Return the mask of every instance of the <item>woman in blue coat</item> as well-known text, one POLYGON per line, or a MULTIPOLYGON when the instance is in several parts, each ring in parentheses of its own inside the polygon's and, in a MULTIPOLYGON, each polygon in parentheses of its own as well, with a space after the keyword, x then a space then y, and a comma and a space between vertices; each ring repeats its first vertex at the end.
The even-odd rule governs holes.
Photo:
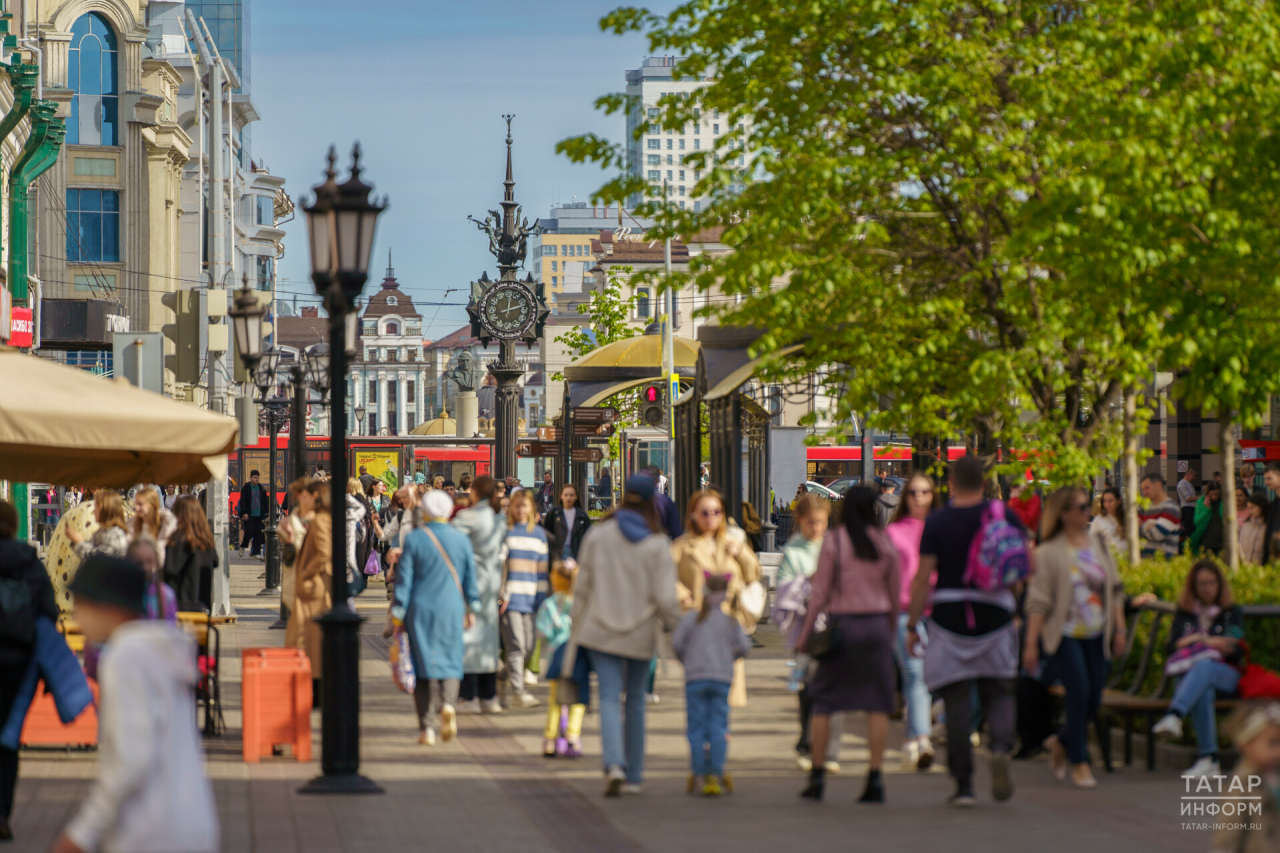
POLYGON ((447 493, 436 489, 425 496, 423 507, 426 522, 407 535, 397 569, 392 615, 398 631, 407 631, 417 680, 414 695, 422 744, 434 746, 437 736, 436 715, 439 715, 438 736, 448 742, 456 733, 456 705, 460 681, 464 673, 464 630, 470 627, 481 604, 476 593, 473 552, 469 537, 447 523, 454 505, 447 493))

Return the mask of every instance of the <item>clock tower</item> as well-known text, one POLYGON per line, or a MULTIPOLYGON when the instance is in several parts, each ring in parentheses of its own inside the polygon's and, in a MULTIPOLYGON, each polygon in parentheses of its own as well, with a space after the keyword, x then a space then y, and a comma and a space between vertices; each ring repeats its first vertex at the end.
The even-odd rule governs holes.
POLYGON ((524 264, 528 238, 538 233, 537 225, 530 226, 514 199, 511 122, 515 115, 505 115, 507 155, 502 212, 490 210, 483 221, 468 217, 488 238, 490 251, 498 260, 499 278, 491 281, 485 272, 472 285, 467 311, 471 322, 471 332, 486 348, 496 340, 499 346, 499 358, 487 368, 496 378, 495 423, 496 450, 492 474, 499 479, 516 475, 516 449, 520 391, 519 384, 526 368, 516 360, 515 349, 518 341, 531 345, 542 337, 549 312, 542 283, 527 275, 524 280, 517 279, 517 270, 524 264))

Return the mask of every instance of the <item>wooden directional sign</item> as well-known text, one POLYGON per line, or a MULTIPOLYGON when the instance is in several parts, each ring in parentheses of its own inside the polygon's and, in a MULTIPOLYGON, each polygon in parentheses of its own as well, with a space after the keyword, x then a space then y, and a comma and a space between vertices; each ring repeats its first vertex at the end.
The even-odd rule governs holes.
POLYGON ((618 410, 613 407, 577 407, 571 410, 575 423, 588 424, 595 424, 612 423, 618 419, 618 410))
POLYGON ((562 438, 563 430, 558 427, 542 427, 537 429, 537 435, 540 440, 549 441, 558 441, 562 438))
POLYGON ((560 443, 552 441, 526 441, 517 443, 517 457, 558 457, 560 453, 560 443))
POLYGON ((570 458, 572 463, 582 462, 599 463, 603 458, 603 451, 597 448, 572 448, 570 458))
POLYGON ((599 439, 606 439, 612 436, 615 431, 615 426, 611 423, 607 423, 574 422, 572 435, 576 438, 599 439))

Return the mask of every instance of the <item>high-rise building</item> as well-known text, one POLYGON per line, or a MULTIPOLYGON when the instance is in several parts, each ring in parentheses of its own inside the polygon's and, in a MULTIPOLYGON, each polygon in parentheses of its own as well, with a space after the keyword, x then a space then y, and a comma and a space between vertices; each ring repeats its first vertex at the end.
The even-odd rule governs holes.
MULTIPOLYGON (((659 123, 659 100, 668 94, 684 97, 715 81, 709 77, 681 79, 678 69, 680 57, 645 57, 640 68, 626 72, 626 94, 635 100, 627 115, 627 163, 630 174, 642 176, 649 186, 643 196, 636 194, 627 202, 634 207, 643 202, 662 199, 662 187, 666 183, 669 200, 681 209, 699 210, 706 200, 694 196, 695 185, 703 176, 703 171, 686 162, 687 155, 695 151, 714 149, 716 140, 731 131, 727 115, 722 117, 718 110, 699 113, 697 120, 680 129, 663 129, 659 123)), ((742 148, 733 165, 741 169, 734 189, 740 190, 749 173, 750 157, 740 139, 737 145, 742 148)))
POLYGON ((554 300, 552 311, 559 310, 566 303, 580 299, 582 294, 592 289, 593 282, 591 272, 596 262, 591 250, 592 241, 597 239, 602 229, 625 229, 625 233, 643 234, 653 224, 651 220, 635 216, 631 211, 616 205, 607 206, 589 205, 585 202, 575 202, 565 205, 552 207, 547 218, 539 219, 540 233, 530 240, 528 266, 536 280, 545 285, 549 300, 554 300))

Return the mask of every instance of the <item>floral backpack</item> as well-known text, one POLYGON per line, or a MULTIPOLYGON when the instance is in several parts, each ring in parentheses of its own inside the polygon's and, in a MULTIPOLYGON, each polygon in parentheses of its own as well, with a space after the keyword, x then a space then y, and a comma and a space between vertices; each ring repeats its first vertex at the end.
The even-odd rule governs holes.
POLYGON ((1023 533, 1005 518, 1006 507, 1002 501, 992 500, 987 503, 982 515, 981 527, 971 543, 968 559, 962 580, 966 586, 985 591, 994 591, 1011 586, 1026 579, 1031 573, 1030 553, 1023 533))

